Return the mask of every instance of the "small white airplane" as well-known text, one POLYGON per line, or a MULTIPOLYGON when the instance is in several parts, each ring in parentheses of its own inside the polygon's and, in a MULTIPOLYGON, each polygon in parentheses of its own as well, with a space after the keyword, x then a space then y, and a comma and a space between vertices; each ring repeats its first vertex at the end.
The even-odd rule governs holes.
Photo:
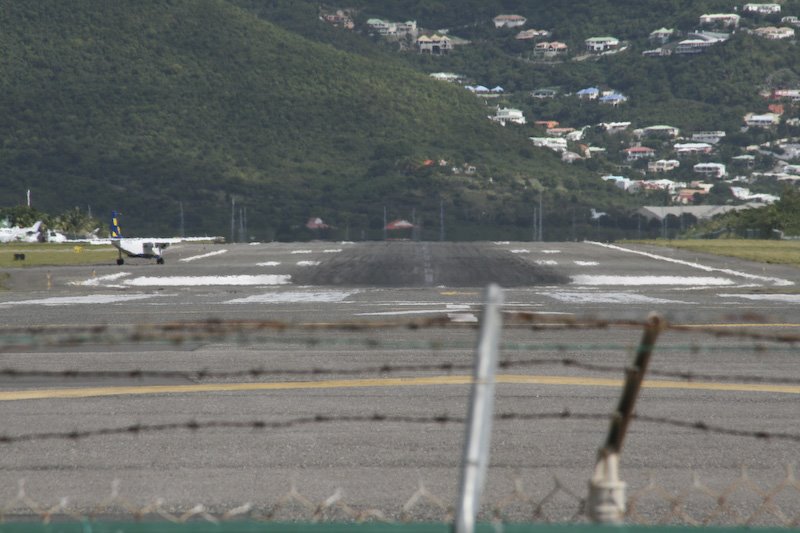
POLYGON ((595 208, 591 208, 591 219, 593 220, 597 220, 604 216, 607 216, 607 213, 603 212, 599 212, 594 209, 595 208))
POLYGON ((163 251, 171 244, 186 242, 219 242, 224 239, 220 237, 189 237, 167 238, 158 237, 148 238, 133 238, 123 237, 118 220, 120 213, 113 211, 110 227, 110 243, 117 248, 119 252, 119 256, 117 260, 117 265, 124 265, 123 253, 130 257, 155 259, 157 264, 164 264, 163 251))
POLYGON ((129 238, 123 237, 118 220, 119 213, 113 211, 110 227, 110 238, 111 244, 117 248, 119 252, 119 256, 116 262, 119 265, 124 265, 123 252, 129 257, 156 259, 156 264, 164 264, 163 252, 170 244, 181 242, 181 238, 129 238))
POLYGON ((43 238, 40 229, 43 221, 37 221, 33 226, 27 227, 0 227, 0 242, 4 243, 13 242, 42 242, 43 238))

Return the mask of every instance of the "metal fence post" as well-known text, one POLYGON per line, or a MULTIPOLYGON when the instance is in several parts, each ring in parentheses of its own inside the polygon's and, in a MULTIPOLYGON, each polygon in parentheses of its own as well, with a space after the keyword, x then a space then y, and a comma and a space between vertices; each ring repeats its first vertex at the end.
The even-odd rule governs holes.
POLYGON ((636 400, 656 341, 664 326, 664 322, 659 315, 653 313, 648 318, 642 338, 636 352, 632 366, 626 368, 626 378, 622 394, 616 411, 613 413, 607 438, 605 443, 598 453, 598 458, 592 478, 589 483, 588 512, 591 519, 599 523, 622 524, 626 508, 625 483, 619 479, 618 471, 619 457, 626 432, 633 413, 636 400))
POLYGON ((475 362, 462 463, 462 471, 455 520, 455 533, 472 533, 475 528, 475 523, 489 460, 490 439, 493 415, 494 387, 502 323, 501 308, 503 301, 503 291, 497 284, 491 284, 485 290, 485 303, 482 315, 480 332, 475 355, 475 362))

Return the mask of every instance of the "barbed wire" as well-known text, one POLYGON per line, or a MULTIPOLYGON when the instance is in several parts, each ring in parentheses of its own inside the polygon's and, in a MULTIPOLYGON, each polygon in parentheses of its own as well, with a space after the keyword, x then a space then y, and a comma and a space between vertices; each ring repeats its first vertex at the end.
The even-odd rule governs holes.
MULTIPOLYGON (((322 331, 363 332, 396 329, 418 330, 438 328, 477 329, 478 323, 460 322, 445 315, 413 320, 300 323, 272 321, 210 319, 201 321, 176 322, 130 326, 91 325, 87 326, 24 326, 0 328, 0 351, 8 351, 37 346, 67 346, 94 343, 126 343, 165 342, 176 344, 233 338, 243 339, 266 331, 282 333, 292 331, 317 332, 322 331)), ((523 312, 505 312, 504 317, 504 327, 511 328, 523 326, 537 330, 548 329, 584 329, 643 328, 647 322, 632 320, 605 320, 523 312)), ((706 326, 671 324, 666 323, 664 331, 707 335, 765 342, 791 344, 800 343, 800 335, 783 333, 769 334, 739 329, 706 326)))
MULTIPOLYGON (((404 372, 447 372, 472 370, 474 363, 441 362, 426 364, 386 364, 356 368, 328 368, 314 367, 307 369, 267 369, 260 367, 229 371, 213 370, 206 368, 188 371, 176 370, 150 370, 140 369, 118 370, 87 370, 75 369, 53 370, 36 370, 9 368, 0 368, 0 377, 23 378, 126 378, 130 379, 161 378, 182 379, 192 381, 208 379, 254 378, 296 376, 358 375, 393 374, 404 372)), ((689 382, 700 380, 726 382, 780 384, 800 384, 800 378, 778 376, 774 377, 737 374, 727 375, 653 369, 649 369, 648 374, 658 377, 679 379, 689 382)), ((498 363, 498 368, 504 370, 535 367, 556 366, 605 373, 624 373, 627 367, 616 365, 607 365, 583 362, 573 358, 539 358, 523 360, 503 360, 498 363)))
MULTIPOLYGON (((13 444, 22 442, 52 440, 80 440, 92 437, 128 434, 135 435, 146 433, 180 430, 230 429, 275 430, 314 424, 347 423, 384 423, 439 424, 464 424, 465 418, 446 414, 422 416, 390 415, 375 413, 371 415, 317 415, 277 421, 253 420, 246 421, 216 420, 201 421, 193 420, 178 422, 154 424, 134 424, 125 426, 71 431, 30 433, 15 435, 0 435, 0 444, 13 444)), ((744 430, 728 428, 708 424, 702 421, 686 421, 669 418, 634 414, 633 418, 642 422, 651 423, 729 436, 749 437, 766 440, 786 440, 800 442, 800 433, 776 432, 761 430, 744 430)), ((575 413, 567 409, 561 411, 540 413, 498 413, 493 417, 498 421, 535 421, 561 419, 584 420, 608 420, 611 415, 600 413, 575 413)))

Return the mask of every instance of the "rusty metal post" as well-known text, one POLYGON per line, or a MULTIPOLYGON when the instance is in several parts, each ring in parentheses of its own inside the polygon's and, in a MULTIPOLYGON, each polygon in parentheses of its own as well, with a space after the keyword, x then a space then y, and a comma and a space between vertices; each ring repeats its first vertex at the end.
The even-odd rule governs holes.
POLYGON ((625 483, 620 480, 618 473, 619 457, 627 430, 634 411, 635 403, 657 339, 664 326, 664 320, 654 312, 648 318, 642 338, 636 352, 632 365, 626 369, 626 379, 618 406, 611 419, 609 431, 604 446, 598 451, 598 458, 593 476, 589 483, 588 512, 590 517, 594 522, 616 524, 622 523, 626 508, 625 483))
POLYGON ((497 284, 490 284, 485 291, 485 304, 482 315, 479 340, 475 355, 475 363, 462 464, 462 471, 455 520, 455 533, 473 533, 489 460, 490 442, 493 415, 494 389, 502 321, 501 308, 503 301, 503 291, 497 284))

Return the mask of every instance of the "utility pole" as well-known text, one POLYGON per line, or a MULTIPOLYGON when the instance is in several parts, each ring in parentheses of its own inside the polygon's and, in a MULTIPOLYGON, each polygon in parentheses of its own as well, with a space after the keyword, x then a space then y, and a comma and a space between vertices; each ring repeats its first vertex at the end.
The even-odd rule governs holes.
POLYGON ((181 200, 179 203, 180 211, 180 227, 179 234, 181 237, 185 237, 185 233, 184 218, 183 204, 181 200))
POLYGON ((387 213, 386 206, 384 206, 383 209, 383 240, 386 241, 387 239, 387 213))
POLYGON ((231 230, 230 228, 231 243, 236 242, 235 239, 235 197, 231 195, 231 230))
POLYGON ((444 220, 444 209, 443 200, 440 200, 440 241, 444 241, 445 237, 444 220))

